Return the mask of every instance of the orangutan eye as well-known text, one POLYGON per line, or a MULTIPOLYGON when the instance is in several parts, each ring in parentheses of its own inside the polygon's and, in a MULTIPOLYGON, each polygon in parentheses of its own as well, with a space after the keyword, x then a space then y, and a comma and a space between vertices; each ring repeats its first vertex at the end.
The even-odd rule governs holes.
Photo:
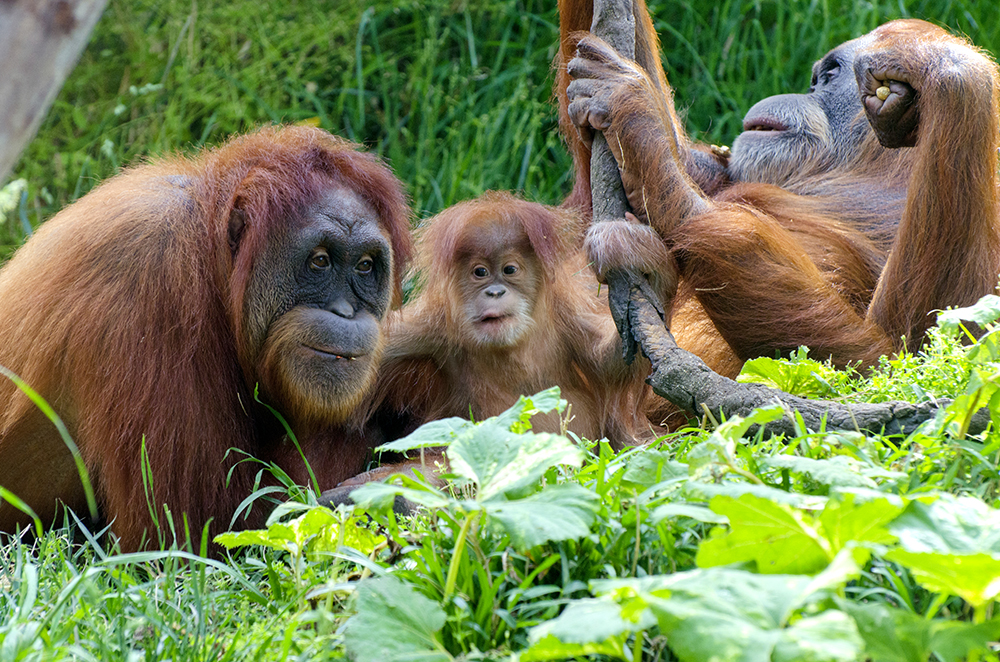
POLYGON ((840 66, 835 66, 820 74, 819 78, 819 82, 824 85, 829 84, 840 72, 840 66))
POLYGON ((366 256, 359 260, 355 267, 356 272, 360 274, 365 275, 371 273, 374 267, 374 262, 370 257, 366 256))
POLYGON ((329 255, 325 249, 316 249, 309 258, 309 267, 315 270, 325 270, 330 268, 331 262, 329 255))
POLYGON ((514 264, 507 264, 503 269, 503 273, 509 276, 514 274, 518 272, 518 267, 514 264))
POLYGON ((489 275, 489 271, 486 267, 482 266, 478 266, 473 269, 473 275, 477 278, 485 278, 489 275))

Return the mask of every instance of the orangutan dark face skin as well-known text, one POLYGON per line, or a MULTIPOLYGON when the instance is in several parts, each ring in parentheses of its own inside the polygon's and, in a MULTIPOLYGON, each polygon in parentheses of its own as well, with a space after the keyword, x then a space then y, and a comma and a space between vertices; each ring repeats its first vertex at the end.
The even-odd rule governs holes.
MULTIPOLYGON (((347 422, 373 376, 388 306, 401 300, 400 278, 412 250, 407 200, 400 183, 381 160, 318 128, 291 126, 264 128, 194 155, 166 157, 131 169, 107 181, 47 222, 0 271, 0 362, 31 384, 65 420, 96 487, 97 513, 129 552, 157 542, 166 512, 191 532, 193 549, 236 521, 241 502, 268 479, 248 457, 276 467, 301 485, 314 478, 322 490, 362 471, 369 454, 368 440, 347 422)), ((46 416, 9 381, 0 379, 0 485, 23 498, 44 522, 52 522, 63 504, 83 514, 88 507, 76 464, 46 416)), ((0 531, 12 532, 27 523, 24 513, 0 502, 0 531)), ((256 507, 238 520, 247 527, 263 526, 265 511, 256 507)))
POLYGON ((859 38, 840 45, 814 64, 810 87, 807 93, 774 95, 761 100, 749 109, 743 121, 743 131, 734 141, 728 167, 729 178, 733 181, 759 182, 780 185, 801 174, 804 167, 826 171, 839 166, 848 166, 859 162, 865 137, 871 130, 863 112, 858 85, 854 72, 855 55, 865 38, 859 38))
MULTIPOLYGON (((814 65, 808 92, 767 97, 750 108, 731 151, 695 143, 685 132, 664 74, 653 24, 641 0, 634 2, 636 58, 624 59, 609 44, 585 32, 593 20, 592 4, 576 0, 560 0, 561 63, 558 88, 562 126, 576 166, 577 182, 565 206, 590 209, 590 139, 600 130, 617 162, 628 201, 641 226, 653 228, 676 260, 661 270, 676 273, 682 284, 671 327, 679 343, 734 374, 746 359, 789 352, 802 345, 839 365, 860 362, 867 365, 900 348, 918 348, 934 318, 931 311, 972 303, 995 289, 1000 264, 998 134, 1000 75, 993 58, 964 39, 927 22, 909 19, 891 21, 828 52, 814 65)), ((600 240, 587 243, 592 261, 605 252, 620 256, 602 267, 638 269, 637 244, 625 229, 617 234, 602 230, 600 240), (629 250, 604 251, 608 242, 629 250)))
POLYGON ((266 260, 263 267, 254 271, 249 290, 262 296, 251 296, 247 319, 257 326, 253 336, 262 339, 262 366, 261 385, 265 395, 280 403, 291 401, 310 404, 308 412, 330 421, 351 410, 371 381, 381 347, 380 324, 390 305, 392 281, 391 247, 371 206, 352 190, 341 188, 327 192, 305 210, 304 220, 273 245, 271 250, 287 259, 266 260), (262 294, 277 290, 288 294, 280 301, 262 294), (283 283, 286 287, 276 288, 275 283, 283 283))

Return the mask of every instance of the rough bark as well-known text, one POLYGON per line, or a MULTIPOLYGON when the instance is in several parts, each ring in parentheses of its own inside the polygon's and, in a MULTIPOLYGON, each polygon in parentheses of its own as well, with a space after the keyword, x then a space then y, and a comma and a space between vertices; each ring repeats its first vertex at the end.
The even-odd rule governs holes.
MULTIPOLYGON (((697 356, 678 347, 657 312, 638 286, 631 286, 625 309, 619 314, 629 316, 631 332, 652 364, 652 373, 648 380, 656 393, 689 413, 701 415, 706 409, 716 416, 746 416, 755 408, 779 403, 789 412, 798 412, 807 428, 813 430, 853 430, 870 433, 893 434, 907 434, 914 431, 920 424, 935 417, 938 411, 948 405, 949 401, 914 403, 896 401, 884 403, 846 403, 802 398, 758 384, 739 383, 715 373, 697 356)), ((795 436, 795 422, 791 416, 786 416, 765 426, 769 432, 795 436)), ((973 416, 968 430, 971 435, 981 433, 991 421, 988 410, 983 408, 973 416)))
MULTIPOLYGON (((594 222, 623 219, 626 212, 630 210, 616 161, 602 133, 597 132, 592 143, 591 162, 592 217, 594 222)), ((631 0, 594 0, 591 33, 607 41, 624 57, 634 58, 635 48, 635 23, 631 0)))
MULTIPOLYGON (((594 133, 591 149, 591 179, 592 223, 624 219, 626 213, 631 211, 622 182, 618 166, 602 132, 594 133)), ((631 0, 594 0, 591 33, 609 43, 622 55, 631 59, 635 53, 635 19, 631 0)), ((630 365, 640 348, 628 328, 628 318, 615 316, 615 307, 612 312, 622 340, 624 360, 630 365)), ((634 274, 610 273, 607 278, 610 296, 628 296, 628 282, 639 282, 634 274)))

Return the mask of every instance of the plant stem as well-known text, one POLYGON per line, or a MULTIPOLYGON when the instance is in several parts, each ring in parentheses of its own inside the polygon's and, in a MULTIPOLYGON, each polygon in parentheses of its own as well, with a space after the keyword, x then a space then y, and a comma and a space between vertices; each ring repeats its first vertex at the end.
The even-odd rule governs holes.
POLYGON ((758 485, 764 485, 764 482, 758 477, 752 473, 736 465, 735 462, 730 461, 728 464, 731 471, 758 485))
POLYGON ((641 662, 642 658, 642 644, 644 640, 644 631, 635 632, 633 647, 632 662, 641 662))
POLYGON ((631 576, 636 577, 638 559, 641 549, 641 510, 638 498, 636 498, 635 508, 636 518, 635 543, 631 572, 631 576))
POLYGON ((465 542, 469 531, 475 518, 479 515, 479 510, 469 514, 464 521, 456 542, 449 568, 443 595, 444 601, 447 601, 451 596, 455 588, 460 560, 464 552, 465 542))

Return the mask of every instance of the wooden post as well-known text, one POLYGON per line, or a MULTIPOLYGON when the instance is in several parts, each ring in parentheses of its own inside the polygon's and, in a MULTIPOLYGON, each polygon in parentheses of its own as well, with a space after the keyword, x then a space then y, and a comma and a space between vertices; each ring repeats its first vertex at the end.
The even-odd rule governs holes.
POLYGON ((24 146, 32 138, 69 72, 73 68, 108 0, 0 0, 0 185, 5 180, 24 146))

